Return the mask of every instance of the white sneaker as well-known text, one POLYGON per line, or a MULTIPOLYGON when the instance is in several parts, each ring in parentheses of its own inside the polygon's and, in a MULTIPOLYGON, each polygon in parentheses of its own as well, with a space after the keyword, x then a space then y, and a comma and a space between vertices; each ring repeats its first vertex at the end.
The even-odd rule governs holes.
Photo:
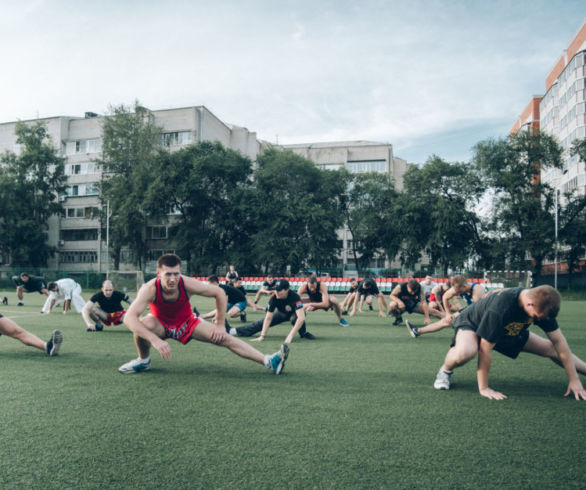
POLYGON ((447 372, 441 369, 437 374, 436 379, 434 383, 434 388, 437 390, 450 390, 452 372, 447 372))
POLYGON ((119 367, 119 372, 126 374, 130 374, 139 372, 147 370, 150 368, 150 358, 142 359, 139 357, 128 362, 119 367))

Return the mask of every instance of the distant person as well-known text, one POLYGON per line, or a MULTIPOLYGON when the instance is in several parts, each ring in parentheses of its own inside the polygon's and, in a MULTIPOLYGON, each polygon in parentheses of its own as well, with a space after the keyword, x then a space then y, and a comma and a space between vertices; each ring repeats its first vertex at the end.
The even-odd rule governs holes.
POLYGON ((299 333, 300 337, 309 340, 315 339, 314 335, 307 331, 305 321, 306 319, 302 301, 299 295, 290 289, 290 283, 285 279, 279 279, 275 287, 275 292, 271 295, 265 318, 241 327, 228 329, 228 334, 243 337, 249 337, 261 331, 261 335, 252 341, 264 341, 269 328, 285 322, 290 322, 293 326, 283 343, 287 344, 291 343, 296 333, 299 333))
POLYGON ((70 310, 72 303, 78 313, 81 313, 86 303, 81 296, 82 290, 81 286, 75 281, 69 278, 65 278, 49 283, 48 285, 49 295, 41 312, 46 314, 51 313, 52 309, 63 301, 64 303, 64 307, 63 314, 67 314, 70 310))
POLYGON ((558 292, 550 286, 541 286, 529 289, 519 287, 495 291, 479 300, 463 310, 453 323, 455 334, 452 344, 436 377, 434 388, 440 390, 450 390, 453 370, 478 356, 477 378, 479 395, 491 399, 499 400, 506 399, 505 395, 489 387, 489 375, 493 349, 515 360, 522 351, 548 358, 565 369, 569 379, 569 383, 565 396, 572 394, 576 400, 586 400, 586 391, 583 387, 578 374, 586 375, 586 363, 573 354, 556 320, 561 304, 561 298, 558 292), (533 323, 540 327, 546 333, 547 339, 528 331, 528 327, 533 323))
POLYGON ((226 294, 218 287, 181 274, 181 260, 176 254, 164 254, 157 260, 157 276, 143 285, 125 315, 124 323, 133 333, 139 357, 120 366, 119 371, 124 374, 130 374, 148 370, 150 366, 150 346, 154 347, 160 354, 163 359, 171 359, 171 348, 166 339, 174 339, 186 345, 192 339, 225 347, 239 356, 261 364, 278 375, 282 372, 289 353, 289 347, 284 345, 273 355, 265 355, 242 340, 226 334, 224 319, 227 302, 226 294), (191 309, 190 298, 194 295, 216 298, 216 326, 195 316, 191 309), (141 316, 148 306, 150 312, 145 316, 141 316))
MULTIPOLYGON (((388 307, 383 294, 379 289, 374 279, 370 278, 363 279, 358 285, 357 294, 360 299, 358 308, 358 312, 361 313, 364 301, 366 299, 368 305, 368 297, 376 297, 378 302, 379 310, 379 316, 386 317, 388 313, 388 307)), ((354 315, 356 311, 356 301, 354 304, 350 316, 354 315)))
MULTIPOLYGON (((216 275, 210 275, 207 279, 209 284, 220 287, 226 295, 227 299, 227 314, 230 318, 239 317, 243 314, 248 304, 246 296, 243 292, 232 285, 228 284, 220 284, 219 279, 216 275)), ((218 311, 215 309, 201 316, 202 319, 214 318, 218 311)))
POLYGON ((432 291, 436 284, 437 283, 433 282, 433 278, 431 275, 427 275, 424 280, 420 282, 421 287, 426 300, 429 304, 429 299, 432 291))
POLYGON ((12 320, 0 314, 0 335, 5 335, 15 339, 28 346, 36 348, 46 353, 47 355, 52 357, 58 355, 63 339, 62 333, 58 330, 53 331, 50 338, 47 342, 42 341, 40 338, 21 327, 12 320))
MULTIPOLYGON (((16 292, 19 300, 16 306, 24 306, 23 299, 23 293, 31 293, 36 292, 48 296, 49 294, 44 278, 39 276, 31 275, 23 271, 19 276, 12 276, 12 280, 16 286, 16 292)), ((7 305, 7 299, 5 303, 7 305)))
POLYGON ((462 309, 462 307, 450 302, 451 298, 459 297, 463 299, 466 307, 477 301, 486 295, 486 291, 483 285, 476 283, 472 283, 466 280, 465 276, 457 274, 451 280, 451 287, 443 295, 442 300, 445 312, 448 314, 462 309))
MULTIPOLYGON (((247 302, 247 305, 251 307, 255 312, 259 310, 263 310, 263 308, 254 303, 248 298, 246 290, 242 284, 242 279, 239 277, 233 281, 232 286, 241 291, 245 297, 247 302)), ((246 311, 242 311, 240 316, 241 322, 246 322, 246 311)))
POLYGON ((126 312, 121 302, 125 302, 130 305, 132 301, 126 293, 115 290, 113 284, 109 279, 103 282, 100 292, 94 294, 84 306, 82 310, 82 315, 87 327, 87 331, 102 331, 104 326, 119 325, 123 324, 123 320, 126 312))
POLYGON ((426 324, 431 323, 430 315, 442 318, 446 315, 442 312, 433 308, 429 308, 420 284, 416 279, 411 279, 404 283, 397 285, 390 293, 389 311, 395 318, 393 325, 399 325, 403 322, 402 313, 419 313, 424 315, 426 324))
POLYGON ((268 274, 266 279, 263 283, 261 287, 257 292, 255 298, 254 304, 258 304, 261 295, 266 294, 270 296, 274 292, 276 287, 277 281, 272 274, 268 274))
POLYGON ((234 265, 230 265, 229 268, 228 272, 226 274, 226 280, 231 283, 235 281, 235 280, 239 278, 238 272, 235 269, 234 265))
POLYGON ((342 317, 342 311, 339 303, 336 297, 332 295, 329 295, 327 285, 319 281, 316 276, 313 274, 308 277, 306 282, 300 286, 297 293, 302 299, 304 303, 304 310, 307 311, 323 310, 327 311, 331 308, 338 318, 338 321, 341 326, 349 326, 348 322, 342 317), (304 294, 308 296, 308 298, 303 298, 304 294))
POLYGON ((358 292, 357 294, 358 286, 358 282, 356 278, 351 278, 349 282, 349 290, 347 291, 346 296, 341 306, 343 315, 346 315, 353 305, 358 302, 358 292))

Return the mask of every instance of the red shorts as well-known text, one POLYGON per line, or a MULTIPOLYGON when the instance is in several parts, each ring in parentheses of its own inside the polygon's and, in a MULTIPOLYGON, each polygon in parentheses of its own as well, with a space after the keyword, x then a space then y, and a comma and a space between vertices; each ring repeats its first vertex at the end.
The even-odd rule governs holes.
POLYGON ((107 326, 114 325, 119 325, 123 323, 122 317, 123 317, 126 312, 126 310, 122 310, 122 311, 112 313, 108 313, 108 319, 102 322, 103 324, 107 326))
POLYGON ((191 340, 191 336, 196 327, 201 321, 201 319, 192 315, 186 322, 180 325, 171 325, 161 322, 164 328, 165 332, 164 339, 171 338, 177 340, 183 344, 187 344, 191 340))

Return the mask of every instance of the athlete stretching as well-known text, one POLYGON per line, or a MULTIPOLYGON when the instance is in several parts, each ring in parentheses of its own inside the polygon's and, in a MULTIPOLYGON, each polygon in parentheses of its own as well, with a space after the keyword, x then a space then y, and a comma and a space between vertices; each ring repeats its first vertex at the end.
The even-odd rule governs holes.
POLYGON ((144 284, 139 291, 137 296, 128 309, 123 322, 133 333, 139 357, 121 366, 118 371, 126 374, 147 370, 150 366, 149 350, 151 345, 159 352, 162 358, 171 359, 171 347, 164 339, 172 338, 186 345, 192 339, 212 343, 226 347, 237 355, 263 365, 277 374, 281 373, 289 352, 288 345, 282 345, 279 351, 272 355, 265 355, 242 340, 227 334, 225 328, 226 294, 219 287, 201 282, 197 279, 181 275, 181 260, 176 254, 166 254, 159 258, 157 264, 157 277, 144 284), (192 295, 214 297, 216 301, 216 326, 195 316, 191 310, 190 299, 192 295), (150 313, 140 319, 140 316, 147 306, 150 306, 150 313))

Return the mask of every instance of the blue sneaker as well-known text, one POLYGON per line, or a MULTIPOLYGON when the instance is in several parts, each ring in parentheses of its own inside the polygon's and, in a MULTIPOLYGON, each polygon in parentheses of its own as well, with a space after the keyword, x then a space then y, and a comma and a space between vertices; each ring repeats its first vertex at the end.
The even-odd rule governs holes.
POLYGON ((128 362, 119 367, 118 371, 124 374, 128 374, 135 373, 147 370, 150 368, 150 358, 142 359, 139 357, 128 362))
POLYGON ((272 355, 270 359, 270 364, 271 368, 274 372, 277 375, 281 374, 289 354, 289 348, 287 344, 282 344, 279 351, 272 355))
POLYGON ((350 325, 349 324, 344 318, 341 318, 339 322, 340 325, 345 327, 350 325))

